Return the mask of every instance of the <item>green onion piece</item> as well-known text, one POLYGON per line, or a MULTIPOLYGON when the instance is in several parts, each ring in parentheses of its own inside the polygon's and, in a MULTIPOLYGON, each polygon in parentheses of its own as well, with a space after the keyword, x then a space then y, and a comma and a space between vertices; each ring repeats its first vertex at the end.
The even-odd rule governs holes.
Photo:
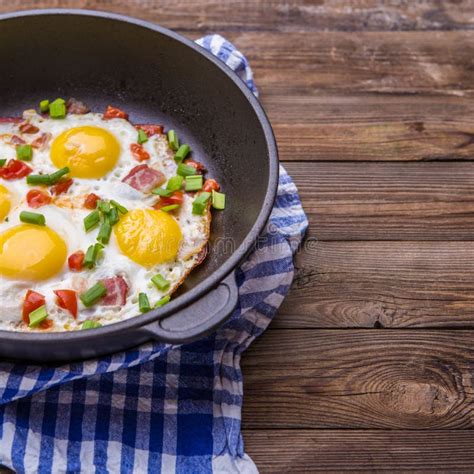
POLYGON ((165 206, 160 208, 161 211, 168 212, 172 211, 179 208, 181 206, 177 204, 173 204, 171 205, 165 206))
POLYGON ((103 297, 107 294, 107 290, 105 286, 102 282, 98 282, 84 293, 79 296, 84 306, 89 307, 93 305, 97 302, 103 297))
POLYGON ((151 310, 151 308, 148 297, 147 296, 145 293, 139 293, 138 298, 139 308, 140 312, 144 313, 147 312, 151 310))
POLYGON ((65 101, 62 99, 57 99, 49 104, 49 113, 51 118, 56 119, 61 119, 65 118, 66 114, 66 108, 65 101))
POLYGON ((107 217, 107 218, 109 222, 112 226, 116 224, 119 220, 119 216, 117 208, 113 207, 107 217))
POLYGON ((166 188, 168 190, 173 192, 178 190, 181 189, 184 179, 182 176, 173 176, 168 182, 166 188))
POLYGON ((192 191, 197 191, 203 188, 203 176, 201 175, 194 175, 192 176, 186 176, 185 181, 185 190, 189 192, 192 191))
POLYGON ((174 156, 174 158, 177 163, 181 163, 191 151, 191 150, 189 146, 190 145, 184 144, 179 147, 174 156))
POLYGON ((203 192, 194 200, 193 205, 193 214, 198 215, 202 215, 207 207, 207 201, 208 203, 210 196, 211 198, 211 194, 207 192, 203 192))
POLYGON ((161 188, 155 188, 152 192, 152 194, 158 195, 162 197, 170 197, 173 193, 175 191, 161 188))
POLYGON ((160 290, 163 291, 169 288, 170 286, 170 282, 164 278, 161 274, 157 274, 151 278, 152 283, 160 290))
POLYGON ((218 210, 224 210, 225 208, 226 197, 225 194, 212 190, 212 207, 218 210))
POLYGON ((58 170, 50 175, 49 176, 50 183, 51 185, 55 184, 59 182, 61 178, 70 172, 70 169, 67 167, 65 167, 58 170))
POLYGON ((99 322, 91 320, 85 320, 80 329, 85 330, 98 328, 102 326, 99 322))
POLYGON ((32 146, 28 144, 23 144, 25 145, 17 145, 16 148, 16 152, 17 158, 18 160, 27 161, 31 161, 32 157, 33 149, 32 151, 32 146))
POLYGON ((44 226, 46 221, 44 215, 41 214, 28 211, 22 211, 19 216, 21 222, 28 223, 36 225, 44 226))
POLYGON ((86 232, 88 232, 93 229, 99 224, 100 220, 100 214, 98 210, 94 210, 85 217, 83 221, 84 223, 84 227, 86 232))
POLYGON ((103 247, 100 243, 96 243, 96 244, 89 246, 89 247, 86 252, 83 263, 84 266, 89 269, 94 267, 101 250, 103 249, 103 247))
POLYGON ((107 201, 101 200, 100 199, 97 203, 97 208, 104 214, 108 214, 110 211, 110 205, 107 201))
POLYGON ((0 159, 0 168, 4 166, 5 165, 7 160, 5 159, 0 159))
POLYGON ((126 214, 128 211, 126 208, 117 202, 113 200, 110 200, 110 204, 114 207, 122 214, 126 214))
POLYGON ((53 103, 64 104, 67 102, 64 99, 60 98, 56 98, 53 102, 53 103))
POLYGON ((28 175, 26 179, 27 184, 34 185, 50 185, 50 175, 44 174, 42 175, 28 175))
POLYGON ((33 311, 29 313, 29 327, 31 328, 36 327, 40 323, 47 318, 48 314, 45 305, 42 305, 42 306, 33 311))
POLYGON ((169 130, 167 134, 168 142, 172 150, 177 151, 179 147, 179 139, 177 133, 173 130, 169 130))
POLYGON ((112 230, 112 226, 108 220, 105 220, 102 224, 100 228, 99 232, 97 236, 97 240, 104 245, 108 244, 109 242, 112 230))
POLYGON ((142 144, 148 141, 148 136, 144 130, 140 129, 138 131, 138 135, 137 140, 138 144, 142 144))
POLYGON ((177 173, 178 175, 183 176, 189 176, 194 175, 197 173, 196 169, 192 166, 184 164, 185 163, 180 163, 178 166, 177 173))
POLYGON ((169 295, 167 295, 163 297, 155 304, 155 308, 159 308, 159 307, 163 306, 169 302, 171 298, 169 295))
POLYGON ((45 113, 48 112, 50 103, 48 99, 40 101, 39 107, 41 112, 45 113))

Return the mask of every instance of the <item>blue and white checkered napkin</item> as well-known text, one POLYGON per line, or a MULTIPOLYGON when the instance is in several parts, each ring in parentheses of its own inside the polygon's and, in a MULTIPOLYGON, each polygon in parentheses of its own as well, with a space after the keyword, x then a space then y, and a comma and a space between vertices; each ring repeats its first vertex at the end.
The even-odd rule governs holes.
MULTIPOLYGON (((136 349, 95 360, 52 368, 5 363, 0 363, 0 463, 19 472, 147 472, 212 473, 255 472, 256 468, 251 459, 245 454, 240 430, 243 393, 240 356, 252 341, 265 330, 289 289, 293 276, 293 255, 307 227, 307 221, 294 184, 284 169, 280 168, 278 195, 270 220, 259 246, 237 272, 240 299, 238 307, 229 321, 213 335, 197 342, 178 347, 150 342, 136 349)), ((203 37, 198 43, 213 53, 239 74, 253 92, 257 93, 247 60, 234 46, 218 35, 203 37)))

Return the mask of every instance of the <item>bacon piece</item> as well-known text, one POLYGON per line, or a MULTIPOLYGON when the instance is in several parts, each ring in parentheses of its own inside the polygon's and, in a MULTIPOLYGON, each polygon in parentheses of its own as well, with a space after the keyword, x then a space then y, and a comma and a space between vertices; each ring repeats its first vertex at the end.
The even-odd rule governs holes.
POLYGON ((26 144, 26 141, 22 139, 22 138, 16 135, 12 135, 9 143, 12 145, 19 145, 26 144))
POLYGON ((51 187, 51 193, 54 195, 59 195, 68 191, 68 190, 73 183, 73 179, 69 177, 69 179, 62 180, 58 182, 58 183, 51 187))
POLYGON ((188 159, 189 160, 185 160, 184 162, 186 165, 194 167, 198 173, 202 173, 206 169, 204 165, 201 163, 194 160, 188 159))
POLYGON ((106 286, 107 292, 106 296, 101 299, 100 304, 107 306, 121 306, 125 305, 126 301, 127 294, 129 289, 128 285, 125 280, 122 276, 116 276, 114 277, 105 279, 100 281, 106 286))
POLYGON ((134 159, 141 162, 150 159, 150 154, 144 149, 142 145, 136 143, 132 143, 130 146, 130 150, 134 159))
POLYGON ((66 102, 66 104, 67 112, 73 114, 85 114, 89 112, 90 112, 90 108, 87 106, 82 102, 74 98, 69 98, 66 102))
POLYGON ((38 189, 33 189, 28 192, 26 197, 29 207, 34 208, 38 208, 51 203, 51 197, 47 191, 43 191, 38 189))
POLYGON ((153 208, 157 210, 161 209, 163 207, 171 205, 176 205, 176 204, 181 206, 183 202, 183 192, 179 191, 175 191, 170 197, 160 197, 159 201, 153 205, 153 208))
POLYGON ((159 125, 147 124, 136 124, 135 127, 137 130, 141 130, 140 129, 144 131, 148 137, 150 137, 154 135, 159 135, 163 133, 163 126, 159 125))
POLYGON ((11 180, 23 178, 30 174, 34 170, 27 165, 23 162, 15 159, 11 159, 7 164, 7 165, 0 168, 0 177, 7 180, 11 180))
POLYGON ((166 180, 165 176, 159 171, 152 168, 145 164, 143 164, 135 167, 130 171, 128 175, 123 178, 122 181, 137 190, 145 193, 149 192, 156 187, 164 183, 166 180))
POLYGON ((108 120, 106 119, 120 118, 128 120, 128 114, 120 109, 116 107, 109 105, 106 110, 102 118, 108 120))
POLYGON ((19 125, 19 129, 22 133, 27 134, 34 134, 39 132, 39 128, 32 124, 26 121, 24 122, 23 122, 19 125))
POLYGON ((34 148, 43 150, 47 145, 52 136, 50 133, 42 133, 41 135, 31 142, 31 146, 34 148))

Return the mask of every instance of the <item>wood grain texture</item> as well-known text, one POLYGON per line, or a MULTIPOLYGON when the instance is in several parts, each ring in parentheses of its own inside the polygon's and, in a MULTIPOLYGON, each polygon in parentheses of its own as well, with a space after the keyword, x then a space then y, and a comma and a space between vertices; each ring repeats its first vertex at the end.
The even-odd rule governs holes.
POLYGON ((377 0, 359 0, 355 2, 324 0, 309 1, 305 0, 280 1, 254 0, 241 1, 233 0, 201 0, 197 1, 185 0, 178 3, 172 0, 71 0, 0 0, 0 11, 6 11, 44 7, 85 8, 110 11, 134 16, 160 23, 167 27, 189 32, 206 32, 226 29, 238 31, 311 32, 322 30, 353 31, 436 30, 474 29, 474 19, 471 14, 474 3, 470 1, 452 1, 446 2, 434 1, 410 2, 399 0, 382 3, 377 0))
POLYGON ((474 162, 406 163, 315 163, 287 163, 286 168, 294 179, 303 198, 303 204, 310 220, 309 237, 321 240, 468 240, 474 239, 474 162))
POLYGON ((244 399, 243 422, 247 429, 419 429, 473 429, 473 394, 472 373, 474 366, 474 331, 449 331, 351 330, 270 330, 251 346, 243 361, 244 379, 244 399))
POLYGON ((292 289, 272 324, 271 328, 337 328, 378 327, 395 328, 400 327, 427 328, 431 327, 474 328, 474 242, 331 242, 309 241, 304 245, 297 258, 297 269, 292 289))
POLYGON ((466 472, 471 471, 474 464, 474 438, 471 432, 461 431, 388 431, 374 430, 358 431, 326 430, 322 431, 308 430, 293 430, 265 431, 247 430, 244 437, 249 454, 260 468, 262 474, 276 473, 327 472, 359 471, 366 472, 381 471, 424 472, 436 470, 438 472, 466 472))

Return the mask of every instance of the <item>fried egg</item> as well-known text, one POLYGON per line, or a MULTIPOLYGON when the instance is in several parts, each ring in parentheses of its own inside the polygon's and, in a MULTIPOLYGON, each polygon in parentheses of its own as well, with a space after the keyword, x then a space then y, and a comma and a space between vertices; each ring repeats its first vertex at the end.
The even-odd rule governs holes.
MULTIPOLYGON (((211 214, 208 204, 202 215, 193 213, 193 202, 200 193, 183 193, 181 206, 168 212, 153 207, 160 198, 154 194, 137 189, 123 181, 135 167, 145 164, 155 173, 163 175, 162 186, 177 173, 177 166, 165 134, 152 134, 142 146, 148 157, 145 162, 138 161, 132 150, 137 141, 137 128, 124 118, 106 119, 99 113, 69 114, 64 119, 55 119, 27 110, 23 117, 31 127, 30 133, 22 133, 18 123, 0 123, 0 156, 9 160, 17 159, 16 148, 20 143, 34 144, 32 160, 23 163, 32 169, 31 175, 50 175, 64 167, 70 168, 67 178, 73 180, 66 192, 54 195, 52 186, 30 185, 25 178, 0 180, 0 329, 34 331, 63 331, 81 329, 83 322, 88 320, 108 324, 139 315, 139 293, 146 293, 151 307, 165 296, 172 295, 193 268, 202 261, 210 234, 211 214), (101 224, 86 232, 83 220, 94 211, 85 207, 85 199, 93 193, 108 205, 112 202, 118 203, 128 212, 119 212, 107 242, 99 252, 94 266, 77 271, 71 270, 68 258, 79 251, 85 252, 97 243, 101 224), (56 291, 68 289, 81 296, 94 284, 121 277, 128 288, 125 300, 102 304, 102 300, 88 306, 78 297, 78 312, 76 317, 58 303, 56 291), (50 323, 48 327, 29 327, 22 319, 22 311, 28 289, 43 295, 50 323), (27 195, 34 189, 48 195, 49 202, 37 208, 30 207, 27 195), (25 221, 21 217, 25 211, 44 215, 44 226, 25 221), (157 286, 151 279, 158 274, 167 284, 157 286)), ((108 216, 103 213, 101 223, 108 216)))

